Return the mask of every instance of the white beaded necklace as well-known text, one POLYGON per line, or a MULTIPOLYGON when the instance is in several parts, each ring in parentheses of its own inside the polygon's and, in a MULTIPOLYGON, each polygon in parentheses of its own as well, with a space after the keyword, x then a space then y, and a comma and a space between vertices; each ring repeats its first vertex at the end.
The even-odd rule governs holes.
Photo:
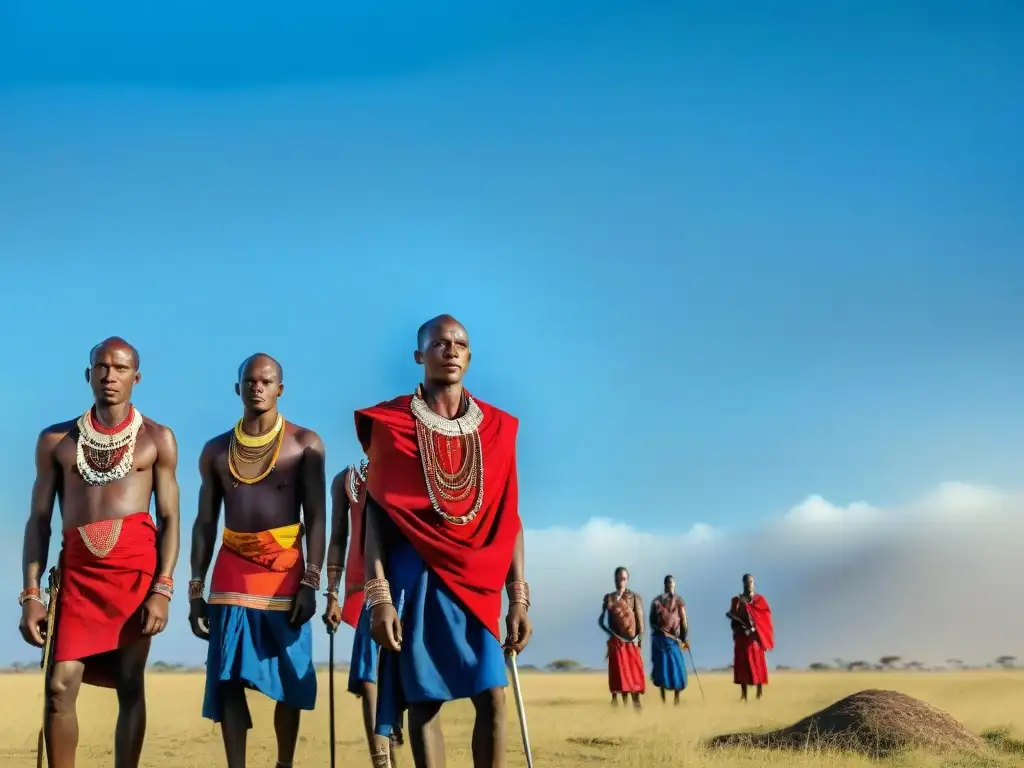
POLYGON ((108 484, 125 478, 131 471, 134 459, 134 449, 138 435, 143 423, 143 415, 132 406, 133 415, 130 423, 122 430, 113 434, 105 434, 95 429, 92 424, 92 409, 88 410, 77 422, 78 435, 76 449, 76 464, 80 474, 87 484, 96 486, 108 484), (119 461, 108 468, 98 469, 89 462, 88 458, 99 459, 106 458, 123 449, 119 461))

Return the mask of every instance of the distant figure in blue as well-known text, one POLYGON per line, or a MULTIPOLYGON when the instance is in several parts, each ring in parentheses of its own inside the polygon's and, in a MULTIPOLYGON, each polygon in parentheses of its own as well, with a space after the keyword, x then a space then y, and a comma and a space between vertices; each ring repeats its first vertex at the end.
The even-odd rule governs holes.
POLYGON ((651 649, 653 665, 652 678, 653 685, 660 689, 662 702, 666 702, 666 691, 674 691, 674 704, 680 704, 680 693, 686 688, 687 678, 683 649, 687 647, 688 625, 684 600, 676 594, 676 583, 673 576, 667 575, 664 580, 664 592, 652 601, 650 616, 650 624, 652 628, 652 640, 651 649))
POLYGON ((347 690, 361 700, 364 725, 372 764, 396 768, 397 762, 393 748, 403 742, 400 724, 394 726, 389 736, 376 736, 377 674, 379 647, 370 636, 369 614, 364 605, 364 522, 368 461, 363 459, 359 466, 352 465, 337 475, 331 485, 332 511, 331 533, 327 550, 327 605, 324 616, 325 623, 334 631, 344 622, 355 629, 347 690), (343 588, 343 597, 338 596, 343 588))

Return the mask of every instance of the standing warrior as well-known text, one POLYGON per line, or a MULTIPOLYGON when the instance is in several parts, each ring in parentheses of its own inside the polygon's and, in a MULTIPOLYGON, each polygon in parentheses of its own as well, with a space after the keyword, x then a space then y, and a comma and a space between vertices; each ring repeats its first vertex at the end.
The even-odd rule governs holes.
POLYGON ((194 635, 209 641, 203 716, 220 723, 229 768, 245 766, 247 731, 252 725, 244 689, 256 689, 277 702, 274 719, 278 750, 277 768, 291 767, 298 735, 301 710, 313 710, 317 691, 309 621, 315 613, 325 546, 325 448, 314 431, 285 421, 276 407, 284 388, 281 365, 266 354, 255 354, 241 364, 235 390, 242 400, 243 414, 232 430, 211 439, 204 447, 199 461, 201 478, 198 513, 192 535, 190 597, 190 622, 194 635), (205 579, 213 557, 221 503, 225 511, 225 526, 207 600, 203 599, 205 579), (304 532, 307 537, 305 562, 301 545, 304 532))
POLYGON ((734 641, 734 683, 741 686, 741 701, 747 701, 748 686, 756 684, 756 699, 762 698, 762 685, 769 683, 765 652, 774 649, 774 633, 771 609, 764 596, 756 593, 754 587, 754 576, 746 573, 743 577, 743 592, 732 598, 729 612, 727 616, 730 620, 734 641))
POLYGON ((598 624, 608 635, 607 653, 609 686, 613 706, 618 704, 617 694, 621 694, 623 704, 631 696, 634 707, 639 710, 641 706, 640 698, 646 689, 644 665, 641 653, 641 642, 644 631, 644 620, 641 596, 627 589, 629 573, 625 567, 618 567, 614 574, 616 590, 605 595, 598 624))
POLYGON ((166 627, 179 545, 179 492, 176 478, 177 448, 173 431, 142 415, 131 403, 132 388, 141 380, 138 351, 125 340, 112 336, 92 349, 85 376, 93 391, 95 403, 82 417, 45 428, 36 445, 36 475, 24 543, 24 588, 19 599, 22 609, 20 631, 26 641, 41 648, 49 631, 53 664, 47 683, 45 737, 48 764, 54 768, 74 767, 78 737, 76 699, 82 683, 116 689, 119 709, 114 742, 114 768, 138 767, 145 735, 146 715, 144 675, 152 637, 166 627), (51 599, 57 600, 55 626, 47 628, 47 610, 39 591, 49 549, 54 498, 59 501, 63 523, 63 542, 51 599), (155 525, 148 510, 154 494, 159 525, 155 525))
POLYGON ((468 332, 452 317, 443 315, 425 323, 418 331, 415 361, 424 366, 424 381, 415 392, 355 413, 357 435, 370 460, 366 505, 366 606, 371 612, 371 634, 381 647, 376 733, 385 735, 398 723, 398 713, 407 705, 409 738, 416 768, 444 766, 444 746, 437 720, 444 701, 469 698, 477 711, 471 746, 475 768, 501 768, 506 763, 505 666, 499 631, 503 585, 509 597, 505 649, 520 653, 530 640, 529 592, 524 573, 524 541, 519 513, 515 447, 518 419, 469 395, 461 384, 471 359, 468 332))
POLYGON ((650 615, 650 622, 653 629, 651 648, 653 666, 652 681, 655 687, 659 688, 662 701, 666 702, 666 690, 674 691, 674 702, 677 706, 680 702, 680 694, 687 686, 687 676, 683 652, 688 636, 688 624, 684 601, 676 592, 676 583, 673 576, 666 575, 664 581, 664 592, 652 601, 650 615))
POLYGON ((377 696, 377 668, 379 645, 370 637, 370 613, 364 609, 364 560, 363 555, 366 484, 368 463, 364 458, 357 469, 354 464, 336 475, 331 485, 332 507, 331 535, 327 550, 327 605, 324 620, 335 631, 342 621, 356 630, 351 657, 348 685, 349 692, 362 700, 362 712, 371 759, 378 753, 390 756, 390 765, 395 764, 393 747, 402 744, 401 732, 397 724, 390 738, 375 735, 377 696), (343 572, 346 572, 344 597, 340 604, 338 590, 343 572), (341 564, 347 541, 348 549, 345 569, 341 564))

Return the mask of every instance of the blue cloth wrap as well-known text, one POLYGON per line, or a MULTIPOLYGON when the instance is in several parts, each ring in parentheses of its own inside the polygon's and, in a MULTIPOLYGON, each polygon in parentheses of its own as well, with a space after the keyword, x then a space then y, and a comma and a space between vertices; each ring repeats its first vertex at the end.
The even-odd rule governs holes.
POLYGON ((376 734, 387 737, 394 726, 401 726, 401 714, 408 704, 449 701, 471 697, 489 689, 505 687, 507 683, 504 651, 498 639, 475 617, 463 609, 437 575, 430 570, 411 544, 398 534, 389 543, 387 554, 387 572, 393 600, 402 623, 402 650, 398 653, 382 650, 380 655, 376 734))
POLYGON ((221 684, 229 682, 241 684, 289 707, 302 710, 314 710, 317 694, 317 681, 312 656, 312 636, 310 622, 294 629, 288 622, 290 611, 270 611, 231 605, 208 605, 210 632, 206 671, 206 686, 203 707, 203 717, 218 722, 222 720, 221 684))
POLYGON ((364 607, 360 613, 353 642, 348 682, 348 691, 360 697, 363 693, 362 686, 367 683, 377 684, 377 666, 379 646, 372 638, 370 634, 370 614, 364 607))
POLYGON ((652 681, 655 687, 673 691, 680 691, 685 689, 687 684, 687 675, 684 656, 682 649, 677 641, 661 632, 654 631, 651 648, 653 666, 652 681))

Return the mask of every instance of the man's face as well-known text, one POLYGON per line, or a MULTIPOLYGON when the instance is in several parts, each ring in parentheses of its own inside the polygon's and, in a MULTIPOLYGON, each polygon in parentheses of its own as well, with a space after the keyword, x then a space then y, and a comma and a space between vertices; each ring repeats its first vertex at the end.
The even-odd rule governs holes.
POLYGON ((674 579, 670 577, 665 580, 665 589, 666 593, 670 594, 674 594, 676 587, 676 583, 674 579))
POLYGON ((277 365, 269 358, 258 356, 250 360, 245 367, 240 380, 236 385, 236 392, 241 398, 244 408, 251 413, 264 413, 272 410, 277 407, 277 401, 283 391, 283 386, 279 379, 277 365))
POLYGON ((629 579, 628 571, 623 570, 618 570, 615 574, 615 580, 616 588, 620 591, 625 589, 629 579))
POLYGON ((754 578, 751 576, 744 579, 744 589, 746 593, 751 594, 754 592, 754 578))
POLYGON ((430 328, 422 346, 416 353, 416 361, 424 366, 425 380, 447 385, 456 384, 460 382, 468 369, 471 358, 471 353, 468 335, 461 325, 452 321, 441 321, 430 328))
POLYGON ((90 367, 85 373, 94 395, 97 405, 114 406, 130 401, 133 387, 140 379, 132 353, 125 348, 115 346, 98 348, 93 354, 90 367))

